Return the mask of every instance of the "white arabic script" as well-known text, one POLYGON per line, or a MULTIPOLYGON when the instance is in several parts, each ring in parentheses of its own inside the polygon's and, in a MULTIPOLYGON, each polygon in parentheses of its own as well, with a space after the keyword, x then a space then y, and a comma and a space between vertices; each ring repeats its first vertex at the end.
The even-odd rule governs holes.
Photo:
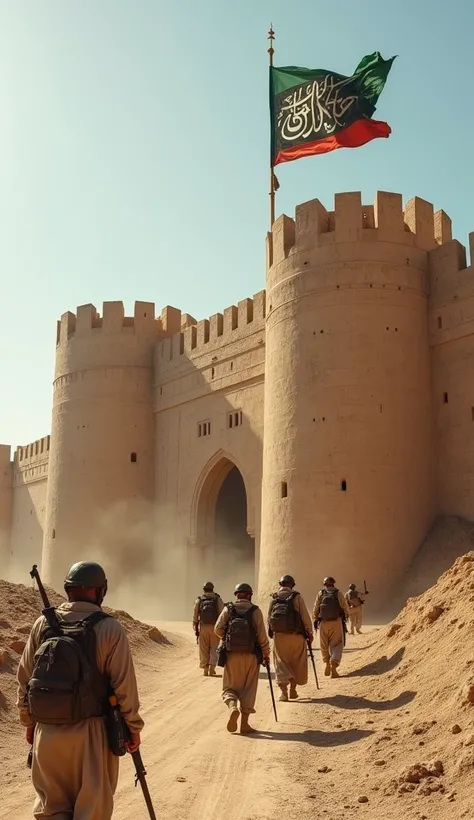
POLYGON ((325 134, 331 134, 340 126, 344 124, 342 119, 349 108, 357 102, 357 95, 344 95, 343 87, 354 81, 352 77, 341 80, 337 79, 332 75, 326 75, 321 82, 316 80, 305 86, 301 86, 283 100, 277 115, 277 124, 282 140, 292 142, 308 138, 313 134, 317 135, 323 128, 325 134))

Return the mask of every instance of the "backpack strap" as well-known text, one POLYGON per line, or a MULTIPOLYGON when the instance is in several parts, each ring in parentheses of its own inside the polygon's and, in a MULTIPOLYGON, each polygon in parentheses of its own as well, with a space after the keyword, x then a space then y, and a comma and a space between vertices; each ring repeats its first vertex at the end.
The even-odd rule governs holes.
POLYGON ((103 620, 107 618, 114 617, 109 614, 101 610, 102 611, 94 612, 92 613, 85 618, 83 620, 81 623, 90 628, 92 628, 98 623, 103 620))
POLYGON ((87 615, 79 621, 70 621, 62 620, 59 616, 58 619, 60 623, 61 629, 75 629, 82 628, 93 629, 96 624, 107 618, 114 617, 106 613, 101 610, 93 612, 87 615))
POLYGON ((248 616, 252 616, 254 611, 257 610, 258 607, 256 605, 252 605, 250 609, 249 609, 244 613, 243 614, 244 617, 250 621, 250 617, 248 616))

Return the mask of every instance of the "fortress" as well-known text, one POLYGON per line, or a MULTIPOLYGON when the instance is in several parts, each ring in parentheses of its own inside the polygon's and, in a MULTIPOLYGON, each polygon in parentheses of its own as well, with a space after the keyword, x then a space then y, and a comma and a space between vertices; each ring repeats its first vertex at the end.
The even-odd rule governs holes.
POLYGON ((474 520, 474 269, 466 266, 465 248, 452 238, 450 217, 418 197, 403 206, 400 194, 379 192, 373 205, 362 205, 360 193, 337 193, 333 212, 314 199, 297 207, 295 217, 279 216, 267 241, 267 289, 202 321, 169 306, 156 318, 153 303, 135 302, 134 317, 125 317, 122 302, 105 302, 101 314, 89 303, 63 315, 58 323, 51 435, 15 450, 12 462, 9 445, 0 446, 0 529, 3 563, 27 571, 35 560, 51 584, 60 587, 66 568, 77 559, 107 556, 106 567, 113 580, 114 564, 127 556, 131 584, 137 574, 172 572, 172 585, 190 599, 208 576, 228 594, 233 581, 250 580, 265 594, 283 572, 291 572, 310 601, 325 574, 333 574, 341 584, 366 579, 381 598, 388 595, 403 575, 437 515, 452 514, 474 520))

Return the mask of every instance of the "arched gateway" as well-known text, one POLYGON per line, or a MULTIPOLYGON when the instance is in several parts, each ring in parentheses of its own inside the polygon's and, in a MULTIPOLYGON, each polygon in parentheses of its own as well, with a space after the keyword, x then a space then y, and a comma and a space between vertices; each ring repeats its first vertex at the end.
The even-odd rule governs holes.
POLYGON ((255 553, 253 537, 252 507, 244 477, 235 459, 220 450, 207 464, 197 483, 193 501, 192 514, 192 542, 195 546, 194 563, 195 568, 200 574, 208 576, 218 585, 224 595, 228 595, 231 587, 240 579, 255 583, 255 553))

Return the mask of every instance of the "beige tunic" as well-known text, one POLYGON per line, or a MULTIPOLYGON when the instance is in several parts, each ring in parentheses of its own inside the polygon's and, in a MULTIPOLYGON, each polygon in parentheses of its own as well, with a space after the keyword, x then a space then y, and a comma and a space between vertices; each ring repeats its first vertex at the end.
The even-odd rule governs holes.
MULTIPOLYGON (((341 661, 344 643, 344 637, 342 620, 340 618, 330 621, 322 621, 319 626, 319 637, 322 660, 326 663, 330 661, 338 665, 341 661)), ((320 591, 316 599, 313 610, 313 621, 315 622, 319 619, 319 614, 322 597, 322 591, 320 591)), ((340 606, 346 617, 350 616, 346 600, 342 592, 338 589, 338 601, 340 606)))
MULTIPOLYGON (((298 685, 306 685, 308 677, 308 663, 306 638, 303 634, 291 633, 274 633, 273 638, 273 658, 277 683, 284 686, 293 681, 298 685)), ((313 626, 305 602, 298 592, 293 599, 293 607, 300 614, 304 630, 312 641, 313 635, 313 626)), ((280 587, 278 594, 278 598, 285 599, 294 591, 287 587, 280 587)), ((272 601, 269 607, 269 616, 272 606, 272 601)))
MULTIPOLYGON (((227 656, 226 664, 224 668, 222 697, 225 702, 235 700, 240 702, 240 709, 243 714, 255 713, 255 705, 259 676, 259 665, 255 654, 230 652, 227 656)), ((261 610, 257 608, 253 613, 252 618, 258 641, 264 657, 269 657, 270 647, 261 610)), ((227 607, 225 606, 215 626, 216 635, 222 640, 224 639, 227 625, 229 621, 229 613, 227 607)), ((246 612, 252 605, 250 601, 244 600, 238 600, 233 603, 237 610, 242 613, 246 612)))
POLYGON ((205 668, 208 666, 215 666, 217 662, 216 656, 216 652, 219 640, 215 633, 214 624, 201 624, 199 619, 200 597, 207 597, 211 598, 216 596, 217 600, 217 610, 219 615, 225 607, 220 596, 213 593, 208 593, 204 592, 201 596, 197 598, 194 605, 193 620, 193 628, 195 632, 197 627, 199 630, 198 649, 199 647, 199 664, 200 668, 205 668))
MULTIPOLYGON (((55 725, 37 724, 35 731, 33 750, 32 780, 37 796, 34 808, 34 819, 52 818, 61 820, 111 820, 113 809, 113 795, 117 784, 119 760, 109 751, 103 718, 92 718, 73 725, 55 725)), ((140 732, 144 725, 138 711, 139 705, 136 679, 127 636, 122 626, 116 619, 108 617, 95 626, 97 641, 97 662, 100 670, 108 675, 127 724, 131 732, 140 732)), ((34 624, 19 664, 17 705, 21 723, 30 727, 34 722, 24 702, 27 684, 32 674, 34 655, 40 643, 40 635, 46 621, 42 615, 34 624)), ((91 603, 63 603, 58 609, 58 616, 69 622, 76 622, 101 608, 91 603)))
POLYGON ((351 591, 348 591, 345 596, 349 611, 350 625, 352 634, 356 630, 360 630, 362 623, 362 611, 364 600, 361 594, 357 591, 355 591, 355 595, 351 599, 351 591))

